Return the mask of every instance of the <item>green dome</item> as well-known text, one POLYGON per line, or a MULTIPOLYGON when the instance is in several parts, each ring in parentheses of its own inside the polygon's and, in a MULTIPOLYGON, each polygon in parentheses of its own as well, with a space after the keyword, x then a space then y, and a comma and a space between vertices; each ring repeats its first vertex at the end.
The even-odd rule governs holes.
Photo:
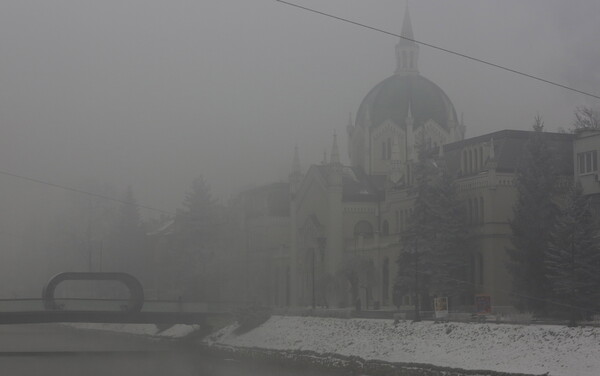
POLYGON ((444 128, 448 130, 450 121, 456 121, 456 113, 453 105, 448 97, 441 88, 421 75, 415 74, 407 75, 394 75, 382 81, 371 90, 363 100, 356 115, 356 125, 360 127, 367 127, 367 112, 371 126, 376 126, 389 119, 404 128, 408 112, 409 102, 415 128, 431 119, 444 128))

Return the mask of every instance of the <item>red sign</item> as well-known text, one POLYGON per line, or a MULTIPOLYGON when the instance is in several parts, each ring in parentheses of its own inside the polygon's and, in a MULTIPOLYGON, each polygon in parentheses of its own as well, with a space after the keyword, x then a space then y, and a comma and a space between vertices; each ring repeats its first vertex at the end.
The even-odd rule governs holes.
POLYGON ((476 295, 475 298, 475 309, 477 314, 491 314, 492 311, 491 306, 491 296, 489 295, 476 295))

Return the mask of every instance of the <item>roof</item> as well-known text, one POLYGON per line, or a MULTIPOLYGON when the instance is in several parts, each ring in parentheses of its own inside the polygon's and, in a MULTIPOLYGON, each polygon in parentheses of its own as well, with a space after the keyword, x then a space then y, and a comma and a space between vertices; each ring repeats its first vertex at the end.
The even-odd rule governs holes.
MULTIPOLYGON (((385 181, 385 176, 368 176, 361 167, 343 166, 342 171, 342 190, 343 188, 342 199, 345 202, 374 202, 382 199, 384 193, 383 188, 385 181)), ((330 170, 330 164, 316 166, 322 177, 326 180, 330 170)))
POLYGON ((387 78, 375 86, 366 96, 359 107, 356 118, 356 126, 377 126, 388 119, 405 128, 405 121, 408 114, 409 103, 414 120, 414 127, 419 126, 431 119, 441 126, 447 129, 450 120, 456 120, 456 114, 453 104, 443 90, 433 82, 418 74, 402 75, 398 74, 387 78))
MULTIPOLYGON (((497 163, 496 170, 502 172, 512 172, 516 170, 525 150, 526 144, 529 139, 535 132, 533 131, 509 130, 503 130, 444 145, 444 154, 447 159, 448 166, 451 170, 460 171, 461 155, 462 150, 469 147, 484 143, 489 143, 493 138, 495 156, 497 163)), ((542 134, 546 141, 550 150, 557 156, 557 169, 559 174, 568 175, 573 174, 573 144, 574 134, 543 132, 542 134)))

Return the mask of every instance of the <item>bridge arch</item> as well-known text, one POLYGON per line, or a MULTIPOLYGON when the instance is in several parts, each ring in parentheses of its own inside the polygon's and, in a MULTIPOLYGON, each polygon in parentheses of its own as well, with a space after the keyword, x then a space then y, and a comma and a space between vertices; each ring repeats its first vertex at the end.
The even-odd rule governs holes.
POLYGON ((54 294, 56 289, 59 284, 65 281, 117 281, 126 286, 129 291, 129 303, 126 307, 126 312, 140 312, 144 303, 144 294, 142 285, 135 277, 129 274, 120 272, 65 272, 58 274, 51 278, 42 291, 42 299, 46 310, 59 310, 61 309, 55 300, 54 294))

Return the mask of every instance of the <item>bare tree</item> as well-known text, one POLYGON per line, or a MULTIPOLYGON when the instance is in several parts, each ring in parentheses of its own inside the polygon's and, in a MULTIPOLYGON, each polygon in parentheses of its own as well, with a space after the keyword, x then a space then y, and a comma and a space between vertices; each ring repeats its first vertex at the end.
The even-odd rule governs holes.
POLYGON ((591 108, 591 107, 582 106, 577 108, 574 113, 575 115, 575 119, 573 122, 573 129, 574 131, 586 129, 600 129, 600 112, 591 108))

